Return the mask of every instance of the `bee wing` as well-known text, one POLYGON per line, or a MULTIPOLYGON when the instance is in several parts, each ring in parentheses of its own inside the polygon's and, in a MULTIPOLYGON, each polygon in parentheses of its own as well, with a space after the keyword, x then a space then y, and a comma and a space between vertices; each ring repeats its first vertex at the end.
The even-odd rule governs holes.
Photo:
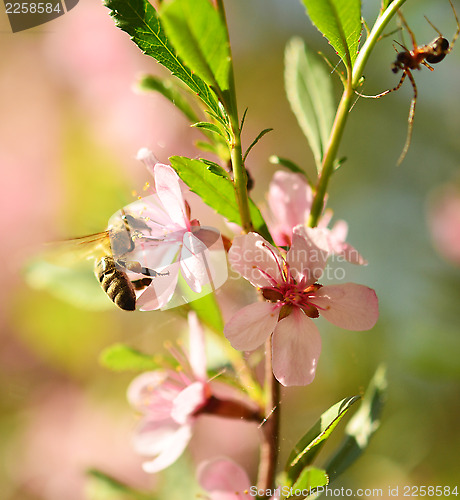
POLYGON ((44 245, 41 252, 37 254, 25 264, 23 271, 27 282, 30 287, 40 291, 45 291, 57 298, 65 301, 75 306, 90 310, 102 310, 112 307, 111 301, 107 299, 94 275, 94 259, 98 259, 105 255, 110 255, 110 243, 107 232, 103 232, 69 240, 55 242, 44 245))
POLYGON ((42 256, 44 259, 57 265, 65 266, 69 266, 79 261, 98 258, 102 256, 111 254, 110 235, 108 231, 102 232, 72 239, 54 242, 45 245, 44 252, 42 256))

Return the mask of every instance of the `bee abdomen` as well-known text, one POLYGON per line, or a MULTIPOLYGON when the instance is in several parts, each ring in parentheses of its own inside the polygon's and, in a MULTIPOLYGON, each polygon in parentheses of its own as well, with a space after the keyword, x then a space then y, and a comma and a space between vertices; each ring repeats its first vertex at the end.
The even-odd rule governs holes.
POLYGON ((116 305, 122 309, 131 311, 135 310, 136 304, 136 297, 133 286, 125 273, 117 267, 115 260, 111 257, 106 256, 96 263, 95 269, 95 273, 103 289, 109 297, 116 305))

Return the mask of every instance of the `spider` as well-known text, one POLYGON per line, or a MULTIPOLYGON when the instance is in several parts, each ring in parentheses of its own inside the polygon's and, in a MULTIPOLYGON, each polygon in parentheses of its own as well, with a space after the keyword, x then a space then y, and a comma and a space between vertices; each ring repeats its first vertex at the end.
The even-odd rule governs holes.
POLYGON ((374 96, 364 95, 356 92, 359 96, 367 98, 379 98, 390 93, 398 90, 402 85, 407 76, 410 80, 414 93, 411 102, 408 118, 408 130, 405 144, 402 152, 397 162, 397 166, 401 164, 405 157, 409 148, 411 140, 415 111, 416 102, 418 93, 416 84, 411 70, 415 69, 420 70, 422 65, 426 66, 431 72, 435 69, 428 63, 435 64, 441 62, 452 50, 455 43, 460 33, 460 22, 451 0, 448 0, 451 6, 457 23, 457 29, 450 43, 434 25, 425 17, 428 22, 439 35, 429 44, 418 46, 416 42, 414 34, 409 27, 401 12, 397 11, 403 24, 409 34, 412 42, 413 49, 411 50, 397 42, 404 50, 399 52, 395 45, 394 48, 397 53, 396 60, 390 65, 394 74, 401 70, 402 74, 401 78, 397 86, 374 96))

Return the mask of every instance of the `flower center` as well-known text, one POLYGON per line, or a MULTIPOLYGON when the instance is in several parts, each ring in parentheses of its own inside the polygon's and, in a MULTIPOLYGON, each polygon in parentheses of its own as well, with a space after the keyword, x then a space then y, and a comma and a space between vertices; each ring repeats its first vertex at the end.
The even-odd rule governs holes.
POLYGON ((288 283, 284 282, 271 287, 264 287, 261 289, 263 297, 270 302, 283 304, 284 314, 280 314, 280 320, 288 314, 294 306, 302 309, 305 314, 311 318, 315 318, 319 316, 319 310, 309 301, 314 297, 316 292, 323 286, 317 283, 310 285, 306 288, 301 287, 296 283, 288 283))

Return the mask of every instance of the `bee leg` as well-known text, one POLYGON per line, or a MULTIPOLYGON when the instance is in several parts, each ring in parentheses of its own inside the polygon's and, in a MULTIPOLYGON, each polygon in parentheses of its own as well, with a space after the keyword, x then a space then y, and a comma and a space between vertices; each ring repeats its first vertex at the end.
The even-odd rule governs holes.
POLYGON ((147 277, 145 278, 144 278, 137 280, 131 282, 135 290, 142 290, 147 287, 151 284, 152 280, 152 279, 147 277))
POLYGON ((117 263, 127 270, 138 274, 142 274, 150 277, 165 276, 169 275, 169 271, 161 273, 152 269, 141 266, 139 262, 133 261, 126 262, 124 261, 117 261, 117 263))
POLYGON ((145 274, 147 276, 157 277, 158 276, 169 276, 169 271, 164 272, 162 273, 148 268, 142 267, 139 269, 141 269, 140 273, 143 274, 145 274))

